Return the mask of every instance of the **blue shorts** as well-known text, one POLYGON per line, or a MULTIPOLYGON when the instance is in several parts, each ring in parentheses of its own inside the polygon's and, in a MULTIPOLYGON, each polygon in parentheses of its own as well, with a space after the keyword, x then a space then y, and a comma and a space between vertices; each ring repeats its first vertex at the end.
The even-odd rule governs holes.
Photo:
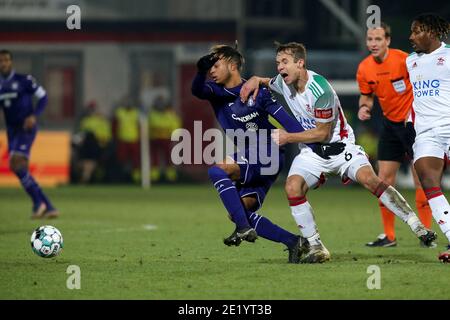
POLYGON ((240 167, 240 180, 236 183, 236 187, 241 198, 252 195, 256 196, 258 203, 258 207, 256 210, 260 209, 268 192, 272 185, 276 180, 283 167, 285 159, 285 153, 281 148, 278 157, 274 159, 276 163, 272 162, 273 163, 265 165, 258 161, 254 163, 248 159, 252 159, 249 155, 249 151, 247 148, 245 151, 236 153, 230 156, 240 167), (267 171, 270 173, 265 173, 263 169, 272 169, 267 171))
POLYGON ((35 139, 37 132, 37 127, 27 131, 22 128, 18 127, 8 127, 7 129, 8 151, 9 155, 16 154, 22 155, 29 158, 32 145, 35 139))

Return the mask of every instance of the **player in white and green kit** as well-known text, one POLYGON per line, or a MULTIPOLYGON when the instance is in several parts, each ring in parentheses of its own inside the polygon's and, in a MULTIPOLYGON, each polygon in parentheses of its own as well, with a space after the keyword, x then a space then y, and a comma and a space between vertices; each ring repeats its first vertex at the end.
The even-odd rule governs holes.
MULTIPOLYGON (((413 89, 413 107, 415 114, 414 124, 416 133, 415 142, 413 146, 414 156, 414 165, 429 203, 433 216, 450 243, 450 205, 442 192, 440 185, 446 161, 450 156, 450 46, 441 41, 446 38, 450 28, 449 23, 439 16, 432 14, 422 14, 414 19, 411 28, 410 40, 415 52, 408 56, 406 61, 410 79, 413 89)), ((450 263, 450 244, 446 250, 439 254, 439 259, 444 262, 450 263)))
POLYGON ((249 94, 263 84, 283 95, 292 113, 305 129, 310 129, 300 133, 290 134, 283 130, 276 130, 273 135, 276 142, 281 145, 288 143, 299 143, 300 152, 294 159, 290 169, 285 188, 291 209, 292 214, 304 237, 308 239, 309 245, 301 262, 313 263, 326 261, 330 259, 330 254, 321 241, 314 218, 312 207, 306 199, 308 189, 318 187, 327 175, 334 174, 340 175, 344 181, 352 180, 358 182, 377 196, 382 203, 403 221, 409 225, 414 234, 426 243, 433 241, 436 237, 436 233, 425 228, 404 198, 391 186, 387 185, 377 177, 363 149, 355 143, 353 131, 346 120, 337 95, 326 79, 322 76, 306 68, 306 51, 303 45, 299 43, 289 43, 282 45, 278 45, 276 60, 279 75, 273 79, 267 78, 253 77, 246 83, 241 91, 241 99, 246 100, 249 94), (331 156, 329 160, 323 159, 308 151, 304 144, 314 142, 342 142, 346 144, 345 150, 339 155, 331 156))

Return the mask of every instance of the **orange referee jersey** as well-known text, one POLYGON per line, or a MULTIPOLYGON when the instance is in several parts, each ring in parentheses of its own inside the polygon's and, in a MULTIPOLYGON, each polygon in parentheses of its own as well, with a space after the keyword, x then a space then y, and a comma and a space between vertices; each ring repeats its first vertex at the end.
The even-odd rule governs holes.
POLYGON ((372 56, 366 57, 359 65, 357 73, 357 79, 361 94, 368 95, 373 93, 377 96, 384 115, 389 120, 395 122, 401 122, 405 120, 412 106, 413 99, 412 88, 406 66, 406 59, 408 54, 400 50, 394 49, 388 49, 388 57, 381 63, 377 63, 372 56))

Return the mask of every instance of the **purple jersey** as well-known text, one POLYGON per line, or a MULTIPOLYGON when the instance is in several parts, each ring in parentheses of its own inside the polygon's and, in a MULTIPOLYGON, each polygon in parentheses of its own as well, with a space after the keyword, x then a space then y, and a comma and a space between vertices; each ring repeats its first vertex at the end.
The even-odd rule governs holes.
MULTIPOLYGON (((289 132, 302 132, 304 130, 300 123, 291 117, 284 109, 272 96, 270 92, 267 88, 262 87, 259 91, 255 102, 251 99, 246 103, 241 102, 239 95, 240 90, 244 81, 239 85, 233 88, 226 88, 211 81, 206 81, 206 76, 198 73, 192 84, 192 93, 200 99, 204 99, 209 101, 214 109, 215 115, 222 128, 226 131, 228 129, 236 130, 240 129, 244 131, 257 131, 261 129, 271 130, 276 128, 269 122, 269 114, 273 117, 289 132)), ((270 139, 270 135, 266 136, 270 139)))
POLYGON ((12 71, 8 77, 4 78, 0 76, 0 107, 2 107, 4 111, 6 123, 8 127, 20 127, 23 125, 25 118, 33 114, 38 115, 43 111, 46 101, 46 92, 37 84, 32 76, 19 74, 12 71), (39 99, 36 109, 33 106, 33 95, 36 95, 39 99))
MULTIPOLYGON (((240 90, 243 83, 233 88, 226 88, 211 81, 206 81, 206 75, 198 73, 192 84, 192 93, 200 99, 208 100, 214 109, 215 115, 222 128, 226 131, 230 129, 235 130, 242 130, 244 134, 232 137, 245 139, 247 131, 258 131, 262 129, 267 130, 266 135, 256 134, 257 141, 245 141, 245 149, 239 151, 231 156, 240 167, 240 177, 239 182, 236 186, 241 197, 255 195, 260 208, 271 186, 275 181, 284 163, 285 155, 282 147, 277 158, 268 163, 261 161, 260 144, 260 139, 265 139, 267 155, 273 155, 270 150, 275 146, 270 136, 270 130, 276 129, 269 121, 269 114, 273 117, 289 132, 300 132, 304 130, 298 121, 289 115, 284 109, 272 96, 268 89, 261 87, 255 101, 250 100, 246 103, 242 103, 239 96, 240 90), (277 169, 271 173, 262 174, 262 170, 274 165, 277 169), (256 163, 250 160, 256 156, 256 163)), ((239 141, 233 139, 235 143, 241 146, 239 141)))

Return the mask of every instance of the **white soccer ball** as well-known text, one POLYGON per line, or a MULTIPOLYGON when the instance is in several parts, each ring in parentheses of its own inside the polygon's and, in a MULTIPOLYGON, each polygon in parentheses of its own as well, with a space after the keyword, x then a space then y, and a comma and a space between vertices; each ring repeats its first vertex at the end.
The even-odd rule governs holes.
POLYGON ((32 233, 31 240, 31 246, 34 253, 41 257, 48 258, 54 257, 60 253, 63 247, 63 239, 62 235, 58 229, 52 226, 46 225, 38 228, 32 233))

